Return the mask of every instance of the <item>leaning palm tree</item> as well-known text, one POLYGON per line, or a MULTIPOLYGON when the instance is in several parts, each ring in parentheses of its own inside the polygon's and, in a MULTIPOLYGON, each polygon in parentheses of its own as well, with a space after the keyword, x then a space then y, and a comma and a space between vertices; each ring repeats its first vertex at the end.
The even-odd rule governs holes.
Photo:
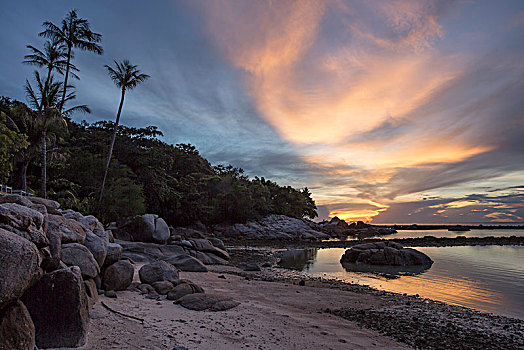
MULTIPOLYGON (((29 54, 24 56, 24 63, 41 67, 45 67, 47 70, 46 86, 49 86, 49 81, 54 70, 63 75, 68 66, 67 55, 67 47, 62 43, 55 39, 46 42, 44 45, 44 50, 42 51, 31 45, 25 46, 32 52, 29 54)), ((74 73, 79 71, 73 64, 69 63, 70 74, 74 77, 78 79, 78 76, 74 73)))
POLYGON ((85 19, 78 17, 76 10, 71 10, 62 21, 61 27, 47 21, 43 23, 45 30, 38 35, 49 38, 63 44, 67 47, 67 61, 65 69, 65 75, 62 92, 62 98, 58 106, 59 112, 62 112, 64 104, 66 101, 66 91, 68 87, 68 79, 71 68, 71 59, 73 56, 73 48, 77 48, 85 51, 89 51, 101 55, 103 51, 102 47, 97 43, 101 42, 102 35, 91 31, 89 22, 85 19))
MULTIPOLYGON (((36 109, 36 123, 41 135, 41 196, 46 199, 47 179, 47 145, 48 131, 56 127, 66 127, 67 125, 64 116, 68 115, 74 111, 78 110, 89 113, 90 111, 86 105, 81 105, 70 108, 63 112, 61 112, 58 106, 60 96, 63 92, 64 88, 61 82, 54 82, 53 75, 49 79, 48 85, 42 80, 39 73, 36 70, 34 73, 36 85, 36 89, 34 89, 27 79, 25 88, 29 104, 36 109)), ((65 102, 75 99, 77 97, 72 91, 65 96, 65 102)), ((69 89, 74 88, 70 84, 69 89)))
POLYGON ((150 76, 142 73, 137 69, 137 65, 132 65, 127 59, 119 63, 115 60, 115 67, 114 68, 108 65, 105 65, 109 75, 113 81, 121 90, 121 97, 111 141, 105 170, 100 192, 100 196, 99 201, 101 202, 103 195, 106 180, 115 142, 125 95, 126 90, 131 90, 144 81, 150 76))

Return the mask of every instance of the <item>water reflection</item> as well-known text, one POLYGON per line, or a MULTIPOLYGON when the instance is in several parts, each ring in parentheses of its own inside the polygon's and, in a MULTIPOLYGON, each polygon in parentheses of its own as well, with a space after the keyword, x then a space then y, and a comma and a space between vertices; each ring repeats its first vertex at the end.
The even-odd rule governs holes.
POLYGON ((402 293, 415 294, 432 299, 485 311, 524 319, 524 259, 524 246, 467 246, 465 247, 421 247, 416 249, 431 257, 435 261, 430 269, 417 274, 379 274, 347 268, 340 264, 340 258, 344 252, 345 248, 309 249, 282 256, 282 266, 295 269, 316 277, 333 278, 352 283, 357 283, 371 286, 375 288, 402 293))
POLYGON ((432 266, 430 265, 399 266, 377 265, 364 264, 350 263, 342 263, 343 268, 348 272, 357 272, 375 274, 389 279, 393 279, 398 278, 401 276, 410 276, 420 274, 428 270, 432 266))
POLYGON ((285 268, 301 271, 306 270, 313 264, 316 258, 317 254, 318 248, 308 248, 306 249, 302 249, 282 251, 277 253, 280 258, 279 265, 285 268))

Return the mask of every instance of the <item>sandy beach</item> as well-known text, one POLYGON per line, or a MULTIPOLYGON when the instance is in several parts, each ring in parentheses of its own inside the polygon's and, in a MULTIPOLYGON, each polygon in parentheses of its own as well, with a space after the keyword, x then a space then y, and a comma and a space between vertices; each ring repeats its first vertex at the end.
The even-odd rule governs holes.
MULTIPOLYGON (((322 310, 344 306, 371 305, 378 306, 379 299, 371 295, 364 295, 336 289, 327 289, 283 283, 252 280, 222 272, 202 273, 181 272, 181 278, 189 279, 201 285, 207 293, 211 292, 232 297, 241 303, 238 307, 224 312, 192 311, 166 300, 160 301, 148 299, 136 292, 129 291, 117 292, 118 299, 111 299, 101 295, 100 300, 115 310, 144 319, 143 323, 117 315, 105 309, 99 301, 93 309, 88 342, 82 349, 171 349, 181 346, 191 349, 241 349, 245 348, 266 349, 405 349, 409 347, 374 331, 361 328, 355 323, 327 313, 322 310)), ((235 272, 235 268, 221 268, 235 272)))

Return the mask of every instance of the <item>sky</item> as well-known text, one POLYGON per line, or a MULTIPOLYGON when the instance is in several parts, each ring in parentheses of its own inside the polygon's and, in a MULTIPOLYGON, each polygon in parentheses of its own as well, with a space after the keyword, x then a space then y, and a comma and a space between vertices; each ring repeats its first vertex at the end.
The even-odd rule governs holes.
POLYGON ((207 0, 19 1, 3 0, 0 6, 0 39, 2 50, 0 65, 0 94, 25 102, 24 84, 35 68, 21 63, 28 44, 42 48, 44 40, 38 36, 43 21, 58 23, 72 7, 90 22, 92 30, 102 34, 103 56, 75 50, 74 64, 80 69, 76 103, 89 105, 93 113, 72 115, 75 121, 114 120, 120 94, 102 66, 126 58, 152 77, 134 90, 127 93, 121 123, 137 127, 157 125, 168 143, 191 143, 213 164, 230 164, 244 169, 249 176, 263 176, 284 185, 310 189, 318 207, 319 219, 334 217, 378 223, 415 223, 523 222, 524 214, 524 1, 378 0, 371 1, 317 0, 207 0))

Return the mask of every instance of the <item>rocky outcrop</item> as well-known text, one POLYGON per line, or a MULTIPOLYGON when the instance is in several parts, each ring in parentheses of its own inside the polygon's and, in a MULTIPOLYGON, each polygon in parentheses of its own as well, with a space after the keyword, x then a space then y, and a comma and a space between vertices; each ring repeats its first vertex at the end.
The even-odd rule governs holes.
POLYGON ((55 215, 51 214, 49 217, 49 223, 48 232, 54 234, 58 235, 61 239, 61 243, 84 243, 86 236, 86 230, 84 226, 75 220, 69 219, 63 216, 59 215, 55 215))
POLYGON ((403 246, 395 242, 389 241, 382 241, 382 242, 359 244, 352 247, 345 252, 340 261, 343 264, 348 263, 378 265, 403 266, 430 266, 433 262, 427 255, 414 249, 408 248, 403 248, 403 246))
POLYGON ((179 279, 179 271, 172 265, 164 261, 157 261, 152 263, 142 266, 139 271, 139 277, 141 282, 143 283, 152 285, 155 282, 161 281, 165 281, 177 283, 179 279))
POLYGON ((178 299, 176 303, 188 309, 199 311, 209 310, 210 311, 224 311, 235 307, 239 305, 240 303, 230 298, 212 294, 200 293, 194 293, 192 294, 188 294, 178 299))
POLYGON ((193 272, 207 272, 208 270, 204 263, 197 259, 191 256, 183 254, 185 255, 176 255, 165 258, 163 260, 173 265, 182 271, 193 272))
POLYGON ((114 290, 118 291, 127 289, 132 282, 133 279, 134 269, 133 265, 127 260, 121 260, 106 268, 103 275, 103 288, 106 290, 114 290))
POLYGON ((305 221, 281 215, 270 215, 265 218, 257 221, 251 221, 245 224, 225 225, 214 225, 213 232, 215 236, 233 239, 258 240, 317 240, 326 239, 330 237, 329 235, 314 229, 305 221))
POLYGON ((8 231, 16 234, 26 239, 35 244, 38 248, 47 246, 49 242, 43 229, 44 216, 39 212, 33 209, 14 203, 4 203, 0 205, 0 227, 8 231))
POLYGON ((83 245, 76 243, 70 243, 62 246, 62 261, 68 266, 77 266, 80 268, 82 275, 87 278, 95 278, 100 272, 100 268, 97 262, 91 253, 88 248, 83 245))
POLYGON ((5 350, 33 350, 35 347, 35 327, 28 311, 24 304, 21 301, 17 300, 0 309, 0 349, 5 350))
POLYGON ((0 306, 5 303, 21 296, 23 292, 39 279, 43 273, 40 267, 41 259, 39 252, 35 245, 29 241, 13 233, 0 229, 0 306))
POLYGON ((11 195, 0 197, 0 349, 34 349, 35 335, 38 348, 50 348, 74 347, 83 345, 87 334, 88 310, 98 299, 97 287, 102 287, 100 272, 103 267, 107 267, 105 287, 109 289, 109 284, 113 283, 113 289, 125 289, 132 281, 134 269, 129 261, 119 262, 122 252, 122 246, 110 242, 111 231, 105 231, 101 223, 94 216, 85 216, 71 210, 62 211, 56 201, 11 195), (23 313, 25 303, 30 313, 23 313), (30 325, 34 325, 32 333, 30 325))
POLYGON ((36 345, 41 348, 79 347, 85 345, 88 329, 89 316, 88 301, 79 267, 73 267, 55 271, 44 276, 36 284, 26 291, 22 299, 28 310, 34 323, 36 331, 36 345))
POLYGON ((141 242, 166 243, 170 236, 170 231, 166 222, 156 214, 144 214, 144 215, 133 217, 120 224, 113 233, 116 239, 127 240, 141 242))
POLYGON ((325 221, 318 223, 312 225, 319 230, 328 234, 333 237, 343 238, 349 236, 354 236, 362 238, 367 237, 384 235, 396 233, 397 231, 391 228, 379 227, 359 221, 349 224, 345 221, 335 216, 329 222, 325 221))

